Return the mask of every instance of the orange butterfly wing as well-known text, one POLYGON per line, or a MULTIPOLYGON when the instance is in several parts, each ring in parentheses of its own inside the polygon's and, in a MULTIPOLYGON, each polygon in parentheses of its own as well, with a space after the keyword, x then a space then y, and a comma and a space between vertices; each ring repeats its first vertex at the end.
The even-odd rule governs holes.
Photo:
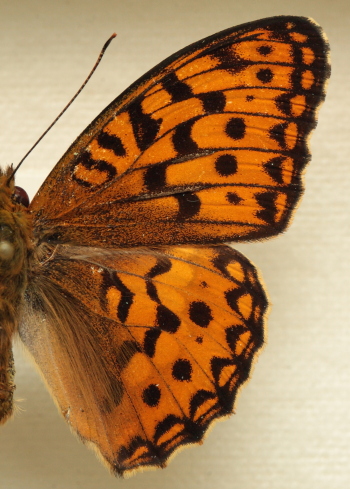
POLYGON ((119 97, 84 131, 51 173, 31 204, 36 248, 31 264, 20 334, 41 369, 68 423, 84 440, 92 443, 118 474, 148 465, 163 466, 171 453, 181 445, 200 441, 212 420, 231 413, 237 390, 248 377, 254 356, 263 342, 263 322, 267 301, 253 266, 238 253, 223 245, 202 246, 209 243, 265 238, 283 231, 302 192, 301 173, 308 159, 307 138, 315 124, 317 108, 324 97, 324 85, 329 73, 327 45, 314 22, 298 17, 275 17, 229 29, 188 47, 154 68, 119 97))
POLYGON ((328 74, 327 47, 318 27, 306 18, 277 17, 229 29, 192 45, 169 58, 148 73, 117 99, 93 122, 71 147, 50 175, 31 205, 36 228, 41 240, 72 243, 89 246, 126 246, 195 243, 255 239, 275 235, 285 228, 302 191, 301 174, 309 158, 306 139, 315 125, 315 111, 324 97, 324 84, 328 74))
POLYGON ((41 273, 48 280, 37 278, 26 291, 28 299, 20 334, 45 376, 51 391, 68 423, 85 441, 92 442, 114 471, 119 474, 147 465, 163 466, 173 450, 184 444, 199 442, 213 419, 231 413, 238 388, 248 378, 253 358, 263 341, 263 318, 267 302, 253 266, 239 253, 225 245, 208 247, 168 247, 151 250, 143 248, 131 251, 103 251, 89 248, 58 246, 55 251, 55 259, 44 262, 41 273))

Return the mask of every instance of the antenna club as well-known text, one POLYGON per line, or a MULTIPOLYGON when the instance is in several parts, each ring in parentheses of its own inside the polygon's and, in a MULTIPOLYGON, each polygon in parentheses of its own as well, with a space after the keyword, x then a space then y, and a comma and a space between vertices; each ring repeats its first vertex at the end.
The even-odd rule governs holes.
POLYGON ((102 55, 103 55, 105 51, 108 47, 111 42, 117 35, 116 33, 113 33, 110 37, 106 42, 103 47, 100 54, 100 57, 102 57, 102 55))

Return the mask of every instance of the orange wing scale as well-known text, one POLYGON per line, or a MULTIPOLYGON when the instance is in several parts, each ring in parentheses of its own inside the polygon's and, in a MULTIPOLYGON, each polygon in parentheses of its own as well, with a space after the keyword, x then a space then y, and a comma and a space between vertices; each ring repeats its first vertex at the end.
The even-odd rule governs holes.
POLYGON ((37 228, 48 239, 90 246, 116 246, 125 247, 142 245, 195 243, 257 239, 277 234, 286 227, 292 211, 302 192, 301 173, 309 158, 306 140, 315 123, 315 111, 324 97, 323 85, 328 73, 325 44, 316 26, 307 19, 281 17, 251 24, 226 31, 186 49, 158 66, 115 101, 82 135, 58 164, 47 182, 65 180, 61 187, 45 184, 32 204, 37 228), (154 236, 155 225, 159 233, 154 236))
POLYGON ((154 68, 122 94, 87 128, 58 163, 31 204, 35 250, 30 257, 28 284, 19 334, 39 366, 67 422, 84 441, 91 443, 118 475, 146 466, 164 466, 171 453, 181 445, 200 442, 211 422, 232 412, 237 391, 248 377, 255 356, 263 341, 263 321, 268 302, 254 267, 243 256, 220 242, 266 238, 284 230, 302 193, 301 173, 309 159, 307 139, 316 122, 316 110, 324 98, 324 85, 329 74, 328 47, 318 26, 308 19, 296 17, 274 17, 232 28, 189 46, 154 68))
POLYGON ((155 250, 137 249, 130 252, 102 252, 98 250, 60 246, 55 250, 55 259, 45 263, 45 276, 50 276, 50 284, 35 283, 30 290, 31 304, 38 304, 39 297, 44 306, 38 328, 38 317, 30 305, 24 316, 34 319, 21 328, 21 336, 44 373, 50 388, 70 426, 85 440, 93 442, 117 474, 145 465, 164 465, 171 451, 184 444, 199 442, 213 419, 230 413, 238 388, 248 377, 252 360, 263 341, 263 318, 267 303, 254 267, 239 253, 223 245, 208 247, 172 247, 155 250), (77 351, 66 351, 64 346, 72 343, 73 336, 77 351), (59 305, 68 300, 69 307, 64 313, 59 305))

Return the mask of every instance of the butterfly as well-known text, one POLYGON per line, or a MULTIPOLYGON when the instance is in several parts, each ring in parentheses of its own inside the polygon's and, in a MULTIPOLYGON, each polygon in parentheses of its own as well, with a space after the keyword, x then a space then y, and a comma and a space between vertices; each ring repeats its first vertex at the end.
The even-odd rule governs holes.
POLYGON ((238 390, 250 375, 251 366, 264 340, 264 320, 268 302, 256 268, 241 254, 223 242, 260 240, 283 232, 302 193, 302 172, 310 157, 307 140, 316 123, 316 112, 325 95, 325 83, 329 76, 328 45, 320 27, 307 18, 284 16, 264 19, 230 28, 184 48, 149 71, 106 108, 75 141, 49 175, 30 205, 14 185, 11 168, 0 173, 0 257, 1 277, 0 314, 0 421, 5 422, 13 412, 14 370, 11 343, 18 334, 38 366, 60 410, 72 430, 99 453, 114 473, 122 475, 146 466, 164 467, 170 455, 182 445, 199 443, 212 422, 231 413, 238 390))

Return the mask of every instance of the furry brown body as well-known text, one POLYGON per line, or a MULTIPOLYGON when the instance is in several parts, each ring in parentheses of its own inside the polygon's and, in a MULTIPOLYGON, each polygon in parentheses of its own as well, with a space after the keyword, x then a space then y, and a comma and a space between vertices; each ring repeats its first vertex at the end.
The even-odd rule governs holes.
POLYGON ((14 188, 13 180, 7 181, 13 169, 0 173, 0 248, 0 287, 0 423, 4 423, 13 411, 13 392, 15 387, 13 382, 14 370, 12 351, 12 337, 18 329, 18 313, 27 281, 27 267, 30 244, 28 215, 27 211, 22 205, 15 203, 12 199, 14 188))

